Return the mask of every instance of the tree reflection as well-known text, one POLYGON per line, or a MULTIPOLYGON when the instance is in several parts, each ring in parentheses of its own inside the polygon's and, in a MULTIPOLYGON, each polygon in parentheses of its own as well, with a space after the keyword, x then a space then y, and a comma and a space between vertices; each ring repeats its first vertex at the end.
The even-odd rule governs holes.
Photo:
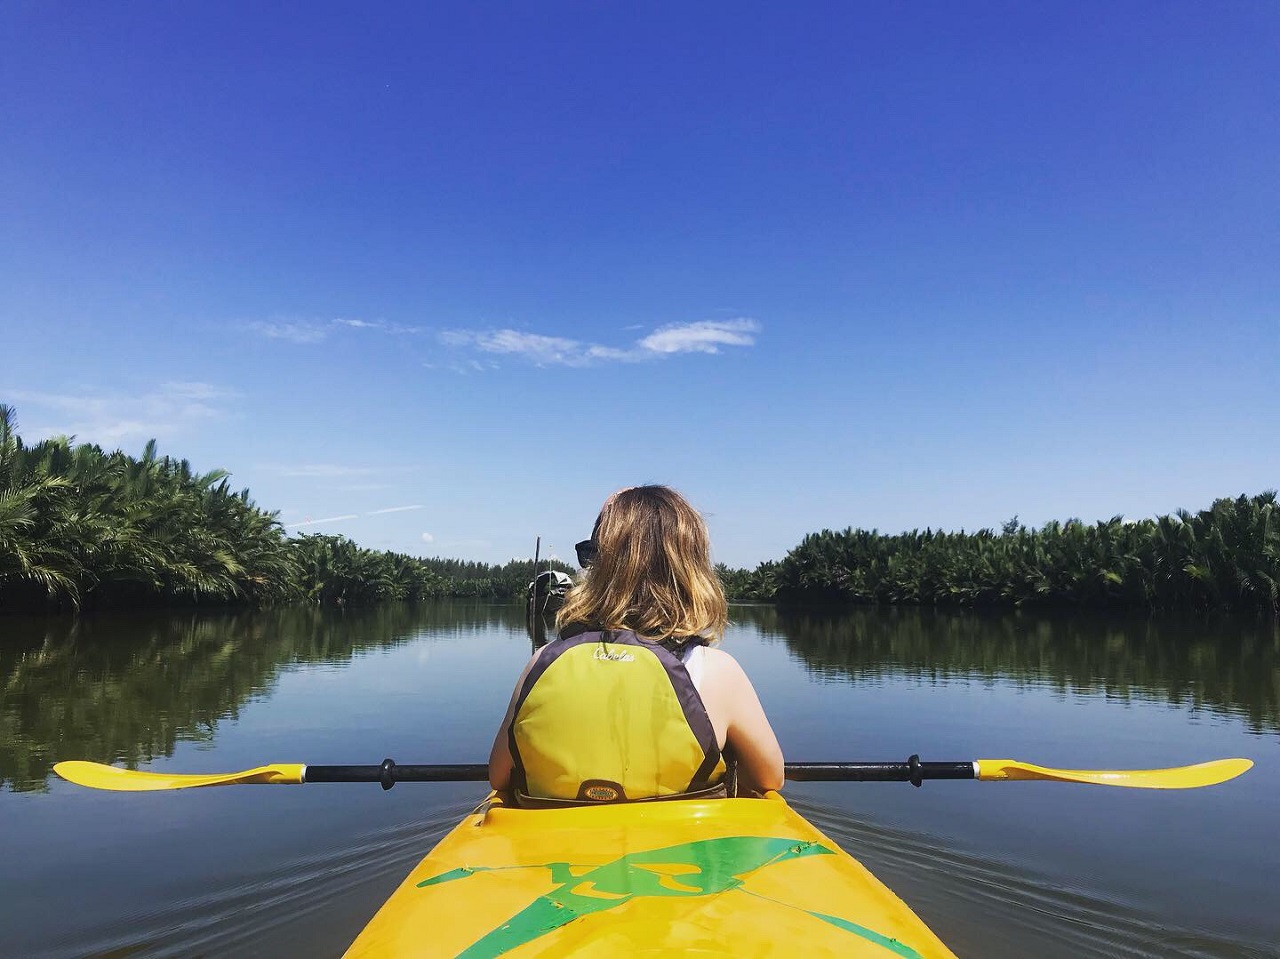
POLYGON ((523 628, 523 609, 517 605, 496 606, 464 601, 443 601, 426 605, 395 604, 337 612, 305 607, 212 614, 5 618, 0 653, 0 781, 16 792, 43 788, 55 761, 72 758, 135 766, 172 753, 177 743, 211 741, 221 720, 235 719, 246 702, 270 694, 282 668, 294 663, 344 663, 359 651, 396 645, 430 630, 433 635, 462 635, 500 628, 517 632, 523 628))
POLYGON ((813 674, 858 681, 894 673, 928 681, 975 677, 1049 686, 1062 690, 1167 702, 1244 718, 1255 732, 1280 731, 1280 624, 1223 617, 1163 618, 1073 615, 1056 617, 1024 613, 948 613, 909 608, 826 611, 781 610, 770 606, 734 606, 731 613, 735 621, 785 643, 813 674))

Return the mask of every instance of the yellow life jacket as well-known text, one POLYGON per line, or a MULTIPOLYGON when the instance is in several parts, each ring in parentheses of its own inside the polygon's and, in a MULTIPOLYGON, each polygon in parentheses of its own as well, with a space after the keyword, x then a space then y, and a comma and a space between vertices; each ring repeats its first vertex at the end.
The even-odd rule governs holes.
POLYGON ((585 803, 671 798, 705 791, 723 782, 726 768, 705 706, 680 658, 662 645, 646 642, 630 631, 566 632, 548 646, 530 671, 518 695, 509 732, 509 743, 514 765, 513 786, 519 796, 536 800, 585 803))

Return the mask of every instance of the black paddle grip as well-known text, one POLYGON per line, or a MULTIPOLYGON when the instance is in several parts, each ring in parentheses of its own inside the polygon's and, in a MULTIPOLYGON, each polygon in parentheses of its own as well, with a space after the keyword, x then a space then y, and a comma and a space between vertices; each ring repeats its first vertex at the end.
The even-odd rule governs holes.
POLYGON ((912 755, 906 762, 844 763, 789 763, 786 767, 786 779, 790 781, 892 782, 909 782, 918 787, 925 780, 970 780, 976 778, 973 762, 921 762, 918 755, 912 755))

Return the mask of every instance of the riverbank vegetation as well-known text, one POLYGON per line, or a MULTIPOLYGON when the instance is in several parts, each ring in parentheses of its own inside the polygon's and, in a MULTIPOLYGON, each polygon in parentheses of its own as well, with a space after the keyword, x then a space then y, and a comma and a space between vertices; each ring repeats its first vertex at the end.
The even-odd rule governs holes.
POLYGON ((344 606, 445 596, 508 599, 521 595, 533 575, 530 560, 514 560, 502 565, 423 558, 362 548, 346 537, 327 535, 287 536, 274 514, 257 507, 246 490, 233 490, 226 470, 197 473, 187 461, 159 455, 153 440, 138 457, 61 437, 26 445, 17 433, 13 408, 0 404, 0 611, 196 605, 267 606, 301 603, 344 606))
MULTIPOLYGON (((448 596, 511 599, 521 596, 533 572, 527 559, 499 565, 417 557, 362 548, 346 537, 326 535, 287 536, 274 514, 257 507, 246 490, 233 490, 226 471, 195 472, 187 461, 159 455, 153 440, 138 457, 61 437, 26 445, 17 434, 13 408, 0 404, 0 611, 198 605, 259 607, 303 603, 344 606, 448 596)), ((731 599, 791 604, 858 604, 957 607, 1034 607, 1266 612, 1280 616, 1280 510, 1274 490, 1259 495, 1217 500, 1208 509, 1128 522, 1119 517, 1089 525, 1073 519, 1030 529, 1013 519, 998 531, 952 532, 928 530, 892 535, 858 529, 812 533, 780 561, 765 562, 753 570, 718 568, 731 599)), ((573 568, 555 561, 548 566, 570 573, 573 568)))
POLYGON ((1093 524, 1070 520, 1030 529, 1013 519, 998 532, 987 528, 973 533, 927 530, 894 535, 859 529, 810 534, 780 562, 764 563, 754 571, 722 569, 721 574, 733 598, 797 604, 853 604, 979 607, 1130 608, 1161 610, 1264 612, 1280 616, 1280 511, 1275 490, 1258 495, 1219 499, 1209 509, 1129 522, 1119 516, 1093 524))

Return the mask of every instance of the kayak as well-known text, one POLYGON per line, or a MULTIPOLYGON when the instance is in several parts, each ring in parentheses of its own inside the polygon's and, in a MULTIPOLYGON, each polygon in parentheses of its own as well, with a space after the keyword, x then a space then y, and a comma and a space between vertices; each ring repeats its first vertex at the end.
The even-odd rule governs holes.
POLYGON ((707 799, 545 809, 516 809, 500 794, 493 794, 455 827, 412 871, 345 952, 346 959, 417 957, 610 957, 633 955, 854 957, 858 959, 955 959, 954 955, 894 893, 793 809, 775 792, 762 799, 707 799))
MULTIPOLYGON (((866 869, 772 792, 762 799, 683 800, 538 810, 513 808, 503 795, 492 793, 420 862, 345 952, 345 957, 460 957, 466 959, 636 955, 862 957, 866 959, 955 959, 954 955, 910 909, 866 869)), ((1160 770, 1060 770, 1008 759, 924 764, 914 755, 905 763, 804 763, 787 765, 788 777, 814 781, 920 781, 924 779, 1043 780, 1158 789, 1198 788, 1225 782, 1251 769, 1253 761, 1237 757, 1160 770)), ((92 788, 132 792, 257 783, 380 782, 478 781, 487 778, 488 765, 397 765, 388 759, 378 766, 266 765, 228 774, 183 774, 123 769, 87 761, 61 761, 53 769, 66 780, 92 788)))

